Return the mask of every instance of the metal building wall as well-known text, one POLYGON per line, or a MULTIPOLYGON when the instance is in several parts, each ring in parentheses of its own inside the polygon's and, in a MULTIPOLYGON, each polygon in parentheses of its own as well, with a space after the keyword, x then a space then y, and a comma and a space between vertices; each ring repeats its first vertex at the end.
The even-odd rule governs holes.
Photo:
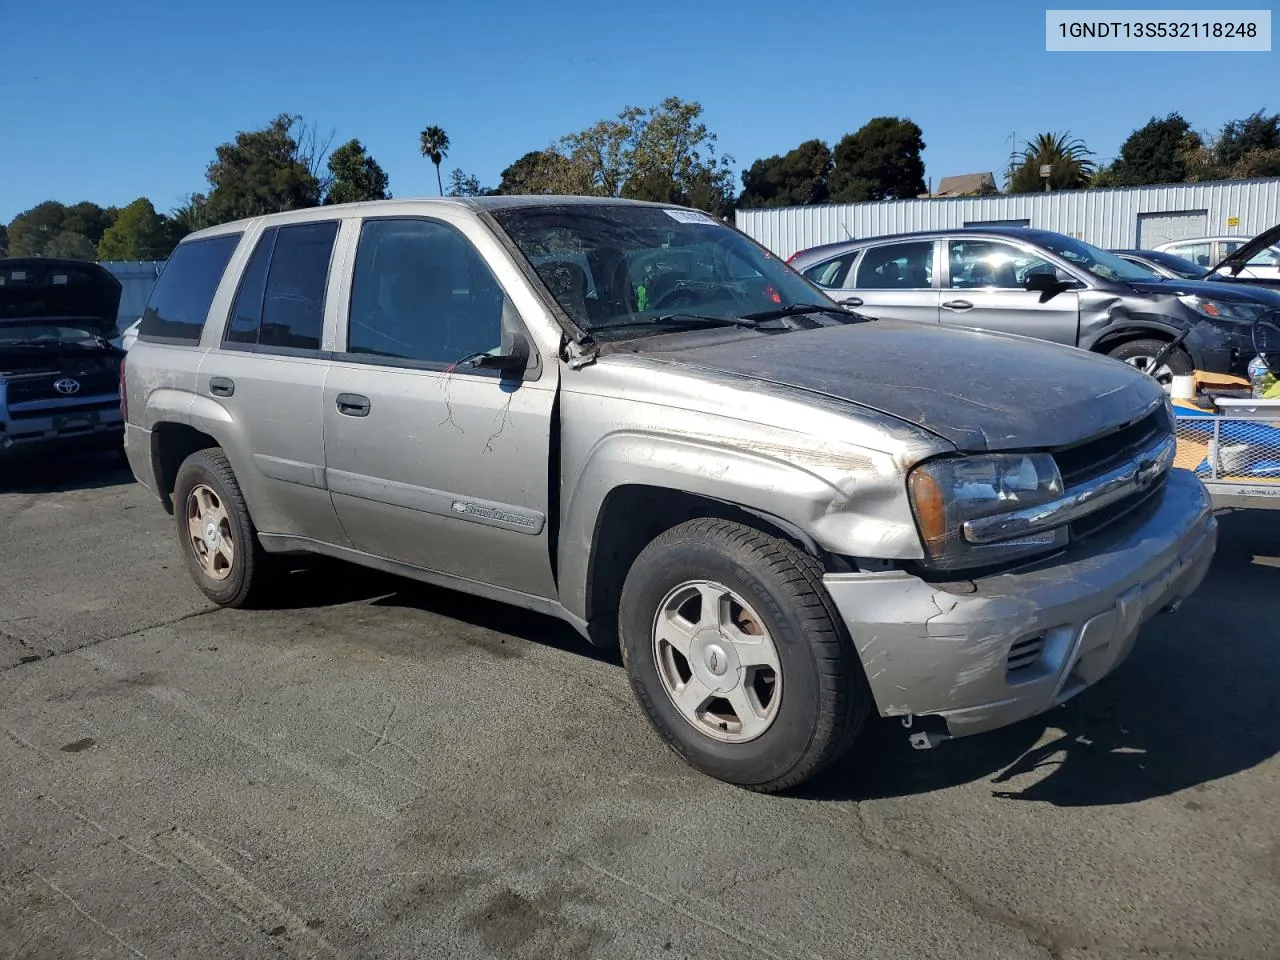
POLYGON ((1136 245, 1139 214, 1206 211, 1207 233, 1250 237, 1280 222, 1280 179, 1266 179, 994 196, 749 209, 736 211, 736 226, 781 257, 818 244, 918 230, 946 229, 990 221, 1028 220, 1030 226, 1073 235, 1104 248, 1127 248, 1136 245), (1238 218, 1238 225, 1228 227, 1228 218, 1238 218))
POLYGON ((114 275, 122 284, 122 292, 117 323, 118 329, 122 330, 141 317, 164 261, 102 261, 100 265, 114 275))

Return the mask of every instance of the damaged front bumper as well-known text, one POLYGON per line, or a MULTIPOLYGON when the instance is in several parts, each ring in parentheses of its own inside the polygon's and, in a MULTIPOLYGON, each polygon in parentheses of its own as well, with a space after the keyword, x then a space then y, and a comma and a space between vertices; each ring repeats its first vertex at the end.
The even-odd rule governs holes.
POLYGON ((1187 597, 1202 582, 1216 549, 1217 526, 1204 485, 1190 472, 1175 469, 1139 520, 1123 521, 1042 565, 960 583, 934 584, 903 572, 828 575, 823 579, 857 646, 879 713, 884 716, 936 716, 945 721, 948 737, 966 736, 1006 726, 1059 705, 1113 671, 1129 655, 1143 622, 1187 597))

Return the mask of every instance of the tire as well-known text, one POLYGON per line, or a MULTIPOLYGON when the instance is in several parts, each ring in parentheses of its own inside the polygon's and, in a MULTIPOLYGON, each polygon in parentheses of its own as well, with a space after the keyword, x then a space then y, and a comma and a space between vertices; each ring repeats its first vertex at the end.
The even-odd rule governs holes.
POLYGON ((262 548, 234 473, 221 448, 206 448, 192 454, 184 460, 176 475, 173 502, 178 536, 189 571, 198 588, 213 602, 224 607, 252 607, 261 603, 270 580, 273 567, 272 559, 262 548), (218 527, 216 537, 206 539, 203 552, 197 545, 195 535, 197 525, 192 523, 193 512, 199 515, 199 528, 206 529, 210 521, 218 527), (212 573, 206 561, 212 551, 222 557, 224 562, 214 562, 212 573), (209 550, 210 542, 217 543, 218 550, 209 550))
MULTIPOLYGON (((1125 342, 1107 351, 1108 356, 1131 365, 1145 372, 1149 362, 1167 346, 1168 342, 1155 339, 1145 338, 1125 342)), ((1170 381, 1172 375, 1187 375, 1193 372, 1194 366, 1189 355, 1179 347, 1171 351, 1165 358, 1156 378, 1162 382, 1170 381)))
POLYGON ((689 764, 712 777, 760 792, 777 792, 802 783, 844 754, 863 728, 872 706, 872 696, 853 644, 822 584, 819 563, 789 543, 737 522, 698 518, 664 532, 642 551, 626 576, 620 603, 619 624, 623 660, 635 695, 657 733, 689 764), (705 708, 680 709, 674 681, 687 676, 683 688, 690 704, 703 694, 695 676, 737 687, 718 700, 714 689, 705 708), (703 595, 722 595, 719 618, 734 621, 728 633, 714 631, 703 611, 703 595), (748 661, 769 659, 755 650, 757 636, 771 642, 780 672, 770 681, 771 667, 743 667, 748 661), (724 720, 731 698, 740 703, 745 695, 750 722, 724 720), (701 626, 682 661, 676 648, 688 638, 695 613, 701 626), (674 645, 659 639, 674 629, 679 624, 674 645), (751 643, 715 639, 745 636, 751 643), (724 666, 716 665, 717 650, 723 655, 724 666), (763 732, 747 736, 764 722, 763 732))

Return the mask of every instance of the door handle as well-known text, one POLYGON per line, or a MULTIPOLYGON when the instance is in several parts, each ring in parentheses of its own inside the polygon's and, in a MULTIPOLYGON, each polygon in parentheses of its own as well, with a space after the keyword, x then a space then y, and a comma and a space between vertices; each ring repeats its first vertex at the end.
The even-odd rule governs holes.
POLYGON ((964 300, 952 300, 940 304, 945 309, 960 312, 966 311, 972 309, 973 305, 971 302, 964 300))
POLYGON ((854 296, 855 297, 850 297, 840 300, 841 303, 855 308, 862 306, 864 302, 862 298, 854 296))
POLYGON ((337 394, 336 403, 337 409, 340 414, 353 417, 364 417, 369 414, 371 406, 370 400, 365 396, 347 393, 337 394))
POLYGON ((211 377, 209 383, 209 393, 214 396, 223 397, 230 397, 234 394, 235 386, 233 379, 223 377, 211 377))

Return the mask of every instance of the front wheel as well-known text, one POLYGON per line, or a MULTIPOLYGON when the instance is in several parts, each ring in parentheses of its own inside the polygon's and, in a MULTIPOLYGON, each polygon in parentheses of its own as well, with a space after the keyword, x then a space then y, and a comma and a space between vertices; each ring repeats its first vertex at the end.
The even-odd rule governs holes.
POLYGON ((1168 346, 1167 342, 1155 339, 1139 339, 1126 342, 1108 351, 1108 355, 1147 373, 1163 384, 1168 385, 1174 376, 1191 374, 1194 370, 1194 366, 1188 354, 1180 348, 1176 347, 1167 354, 1161 362, 1158 370, 1152 368, 1157 356, 1168 346))
POLYGON ((780 791, 805 781, 843 754, 866 723, 872 697, 853 646, 821 582, 822 570, 814 560, 787 542, 734 522, 700 518, 662 533, 642 551, 628 574, 621 598, 619 622, 623 656, 632 688, 651 723, 671 748, 696 768, 716 778, 762 792, 780 791))

